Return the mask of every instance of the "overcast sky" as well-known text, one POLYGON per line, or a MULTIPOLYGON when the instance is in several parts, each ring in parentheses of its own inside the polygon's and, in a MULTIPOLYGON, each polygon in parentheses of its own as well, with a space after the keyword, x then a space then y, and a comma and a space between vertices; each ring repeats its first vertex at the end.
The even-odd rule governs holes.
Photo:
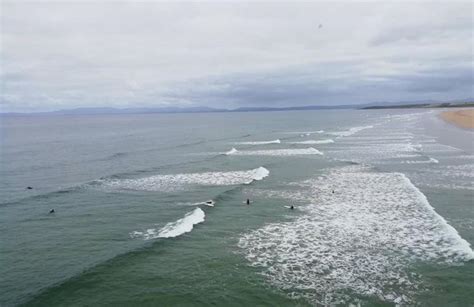
POLYGON ((81 107, 121 107, 203 106, 232 108, 242 106, 287 106, 353 104, 380 101, 450 100, 473 98, 473 2, 446 1, 442 2, 373 1, 367 2, 258 2, 168 2, 56 1, 1 1, 1 73, 1 112, 42 111, 81 107))

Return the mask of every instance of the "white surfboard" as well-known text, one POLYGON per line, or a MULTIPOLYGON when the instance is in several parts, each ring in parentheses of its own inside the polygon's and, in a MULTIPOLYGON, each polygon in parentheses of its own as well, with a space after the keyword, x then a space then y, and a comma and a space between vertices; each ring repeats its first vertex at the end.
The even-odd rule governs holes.
POLYGON ((215 203, 213 200, 209 200, 207 201, 202 203, 202 204, 210 207, 214 207, 215 203))

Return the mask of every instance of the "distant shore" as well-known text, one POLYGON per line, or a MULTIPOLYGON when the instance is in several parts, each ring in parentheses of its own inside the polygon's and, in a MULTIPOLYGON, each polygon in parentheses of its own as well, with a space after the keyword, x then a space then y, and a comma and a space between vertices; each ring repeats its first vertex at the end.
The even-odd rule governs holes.
POLYGON ((451 111, 447 111, 443 112, 440 114, 441 118, 450 123, 462 128, 469 129, 474 129, 474 109, 463 109, 461 110, 451 111))
POLYGON ((434 103, 428 103, 406 104, 397 104, 381 105, 377 105, 362 107, 360 109, 370 110, 375 109, 373 110, 382 109, 408 109, 431 108, 453 108, 470 107, 474 107, 474 101, 469 101, 467 102, 456 102, 434 103))

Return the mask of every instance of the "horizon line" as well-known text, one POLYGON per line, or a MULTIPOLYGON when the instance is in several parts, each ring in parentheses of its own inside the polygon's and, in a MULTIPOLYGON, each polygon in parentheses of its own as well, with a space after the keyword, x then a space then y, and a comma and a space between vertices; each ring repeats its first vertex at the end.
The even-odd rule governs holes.
POLYGON ((91 107, 80 107, 65 109, 61 109, 45 111, 21 112, 23 111, 0 112, 0 115, 33 115, 50 114, 65 115, 110 114, 135 114, 158 113, 215 113, 238 112, 285 111, 311 110, 338 109, 362 109, 367 107, 374 108, 392 108, 424 106, 442 107, 441 104, 447 107, 459 106, 466 104, 474 106, 474 97, 467 99, 454 99, 446 102, 432 100, 396 102, 374 102, 358 104, 319 105, 289 106, 276 107, 264 106, 258 107, 246 106, 234 108, 220 108, 204 106, 194 106, 186 107, 178 106, 174 107, 170 106, 155 106, 122 107, 107 107, 103 106, 91 107))

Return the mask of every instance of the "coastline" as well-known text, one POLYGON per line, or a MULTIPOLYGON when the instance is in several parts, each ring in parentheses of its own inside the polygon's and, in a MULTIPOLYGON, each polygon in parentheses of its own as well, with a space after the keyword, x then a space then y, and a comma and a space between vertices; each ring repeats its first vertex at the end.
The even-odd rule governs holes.
POLYGON ((439 115, 444 121, 454 125, 460 128, 469 129, 474 129, 474 108, 469 108, 471 109, 462 109, 454 111, 445 111, 443 112, 439 115))

